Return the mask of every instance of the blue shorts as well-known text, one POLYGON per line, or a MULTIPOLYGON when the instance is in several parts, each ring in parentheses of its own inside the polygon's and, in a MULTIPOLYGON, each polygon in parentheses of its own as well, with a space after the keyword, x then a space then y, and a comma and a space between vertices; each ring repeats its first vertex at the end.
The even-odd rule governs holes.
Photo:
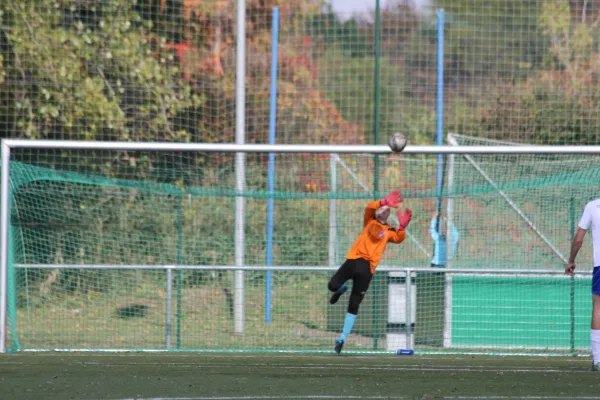
POLYGON ((594 267, 593 271, 592 284, 592 293, 598 295, 600 295, 600 266, 596 266, 598 267, 594 267))

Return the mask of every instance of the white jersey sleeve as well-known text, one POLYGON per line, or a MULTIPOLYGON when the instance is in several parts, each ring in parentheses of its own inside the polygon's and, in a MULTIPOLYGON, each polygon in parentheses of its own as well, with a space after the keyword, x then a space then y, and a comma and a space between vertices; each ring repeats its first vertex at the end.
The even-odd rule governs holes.
POLYGON ((587 231, 590 227, 592 222, 592 215, 595 208, 594 205, 595 202, 589 202, 585 207, 581 218, 579 222, 578 227, 587 231))
POLYGON ((585 207, 582 216, 578 225, 581 229, 592 231, 591 232, 593 247, 593 267, 600 266, 600 199, 596 199, 588 203, 585 207))

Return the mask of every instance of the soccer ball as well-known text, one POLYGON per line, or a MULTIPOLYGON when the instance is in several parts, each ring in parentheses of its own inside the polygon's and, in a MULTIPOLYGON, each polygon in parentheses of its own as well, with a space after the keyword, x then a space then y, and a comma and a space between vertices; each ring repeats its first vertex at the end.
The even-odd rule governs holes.
POLYGON ((389 146, 393 152, 399 152, 403 151, 403 150, 407 144, 407 140, 405 136, 404 135, 400 133, 396 133, 391 136, 390 135, 389 142, 388 141, 389 146))

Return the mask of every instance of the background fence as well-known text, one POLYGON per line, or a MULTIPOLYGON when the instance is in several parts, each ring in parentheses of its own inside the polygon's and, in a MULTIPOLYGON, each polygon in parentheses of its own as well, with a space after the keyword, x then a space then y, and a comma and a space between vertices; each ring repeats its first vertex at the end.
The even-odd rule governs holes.
MULTIPOLYGON (((246 99, 245 130, 247 143, 268 143, 273 7, 279 7, 276 142, 281 143, 363 143, 384 142, 390 132, 404 131, 414 143, 435 143, 438 84, 439 8, 445 11, 443 46, 444 131, 525 143, 571 144, 596 144, 598 132, 597 70, 599 5, 593 1, 488 0, 432 0, 428 2, 390 1, 375 15, 375 0, 369 13, 361 15, 336 14, 316 1, 246 1, 246 99)), ((82 1, 9 1, 2 2, 0 49, 0 131, 3 137, 153 141, 231 142, 235 141, 236 1, 150 0, 134 2, 124 0, 82 1)))

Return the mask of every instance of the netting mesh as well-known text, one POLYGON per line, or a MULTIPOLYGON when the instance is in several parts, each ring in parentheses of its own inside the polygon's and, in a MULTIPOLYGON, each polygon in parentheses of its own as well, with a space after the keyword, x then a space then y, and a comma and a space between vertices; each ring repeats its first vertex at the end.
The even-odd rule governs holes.
MULTIPOLYGON (((436 190, 437 159, 429 156, 374 157, 370 155, 276 155, 275 192, 268 191, 267 154, 247 155, 243 265, 264 266, 269 248, 266 231, 269 197, 274 198, 273 266, 319 266, 325 270, 273 272, 273 293, 267 293, 267 272, 256 269, 244 272, 246 333, 242 336, 233 327, 236 317, 235 273, 226 270, 178 269, 170 281, 164 269, 78 268, 74 265, 221 266, 235 265, 235 155, 220 153, 64 152, 34 149, 15 151, 12 165, 11 260, 9 295, 11 348, 163 348, 171 331, 174 349, 319 350, 328 348, 340 327, 345 305, 327 308, 323 286, 359 232, 365 203, 399 186, 415 213, 406 243, 388 248, 381 264, 401 268, 422 268, 436 261, 430 227, 439 199, 449 247, 448 268, 560 271, 580 211, 597 190, 598 157, 562 156, 457 156, 444 158, 445 183, 441 199, 436 190), (273 308, 273 322, 263 323, 268 307, 273 308)), ((598 2, 583 0, 444 0, 385 2, 377 19, 374 0, 365 14, 333 10, 319 1, 278 1, 246 0, 244 142, 267 143, 272 132, 277 143, 361 144, 384 143, 392 132, 405 132, 411 144, 433 143, 441 132, 453 131, 480 138, 456 137, 459 145, 482 144, 481 139, 533 144, 598 144, 598 2), (276 99, 270 89, 274 6, 279 8, 276 99), (437 59, 440 43, 444 50, 444 59, 437 59), (439 26, 442 7, 446 22, 439 26)), ((236 140, 237 31, 236 0, 96 0, 9 0, 0 2, 0 137, 71 140, 232 143, 236 140)), ((410 281, 400 276, 381 275, 373 285, 347 349, 378 350, 413 345, 428 351, 451 348, 585 349, 588 280, 511 280, 510 296, 500 290, 506 277, 498 281, 427 273, 413 276, 417 298, 410 302, 410 281), (548 317, 540 300, 558 295, 573 298, 573 313, 559 304, 548 317), (485 314, 478 310, 491 297, 496 308, 485 314)), ((584 245, 580 260, 590 260, 590 248, 584 245)))
MULTIPOLYGON (((594 156, 558 156, 554 155, 488 156, 473 155, 469 156, 454 156, 461 161, 455 164, 451 192, 472 185, 491 189, 491 193, 478 195, 474 199, 457 196, 452 199, 452 210, 457 216, 474 213, 466 222, 459 217, 455 220, 460 231, 471 232, 470 237, 475 241, 495 236, 493 241, 482 242, 473 247, 472 252, 465 248, 464 261, 457 261, 458 265, 468 265, 473 258, 470 254, 478 254, 484 248, 487 260, 492 264, 500 263, 508 268, 518 267, 561 266, 569 256, 567 239, 572 235, 585 204, 596 197, 598 188, 594 183, 594 177, 599 171, 598 158, 594 156), (503 250, 512 248, 511 243, 526 249, 527 257, 503 250), (498 235, 484 235, 482 231, 498 232, 498 235), (492 212, 488 210, 503 210, 492 212)), ((496 145, 500 142, 479 139, 461 135, 453 135, 458 145, 496 145)))
MULTIPOLYGON (((389 244, 379 265, 395 272, 378 271, 363 305, 348 350, 387 351, 413 346, 423 351, 458 351, 462 348, 513 351, 574 351, 576 338, 569 338, 570 325, 584 326, 587 319, 591 246, 584 246, 580 254, 582 279, 570 280, 560 277, 572 234, 585 203, 596 193, 599 170, 597 156, 507 155, 447 156, 444 163, 445 183, 442 193, 442 234, 451 225, 447 256, 441 263, 462 271, 452 275, 429 265, 434 262, 434 236, 430 230, 438 199, 435 185, 438 168, 436 155, 381 155, 377 178, 372 154, 276 154, 275 192, 267 191, 268 154, 246 153, 246 187, 242 194, 244 207, 243 292, 235 281, 236 250, 235 231, 236 203, 234 153, 189 153, 184 160, 198 159, 195 169, 164 166, 163 161, 181 159, 156 152, 64 151, 36 150, 37 165, 19 160, 30 158, 33 151, 15 149, 10 168, 11 183, 9 309, 11 348, 152 349, 167 347, 192 350, 282 350, 327 351, 340 330, 346 302, 328 306, 327 282, 362 229, 365 204, 399 187, 414 215, 404 244, 389 244), (541 321, 548 317, 538 311, 547 296, 558 296, 553 291, 568 294, 547 324, 553 327, 550 339, 544 334, 541 321), (102 171, 93 172, 84 164, 58 165, 59 160, 87 160, 91 157, 104 160, 102 171), (484 293, 498 310, 507 310, 500 319, 491 311, 479 312, 484 293), (268 198, 274 198, 272 243, 267 242, 268 198), (273 266, 290 267, 267 273, 263 268, 271 245, 273 266), (405 268, 418 269, 411 277, 408 290, 405 268), (237 332, 235 321, 244 320, 244 332, 237 332), (576 311, 573 315, 568 298, 572 292, 576 311), (178 266, 170 278, 165 266, 178 266), (373 192, 376 177, 382 192, 373 192)), ((578 330, 577 348, 585 347, 586 330, 578 330)), ((388 223, 398 224, 394 214, 388 223)), ((468 137, 454 136, 465 143, 468 137)))
MULTIPOLYGON (((245 141, 268 142, 270 101, 273 7, 279 7, 276 141, 280 143, 383 143, 390 132, 404 131, 414 143, 434 143, 436 135, 438 80, 443 73, 444 129, 475 136, 526 143, 565 144, 598 143, 597 56, 599 7, 595 1, 529 0, 394 2, 383 6, 378 20, 374 15, 375 3, 365 5, 369 12, 358 16, 349 10, 335 12, 316 1, 263 2, 246 0, 245 141), (439 9, 444 9, 444 58, 439 65, 438 44, 442 40, 439 9)), ((0 127, 3 137, 98 140, 231 142, 235 139, 237 1, 146 1, 108 0, 88 2, 8 0, 0 8, 0 127)))

